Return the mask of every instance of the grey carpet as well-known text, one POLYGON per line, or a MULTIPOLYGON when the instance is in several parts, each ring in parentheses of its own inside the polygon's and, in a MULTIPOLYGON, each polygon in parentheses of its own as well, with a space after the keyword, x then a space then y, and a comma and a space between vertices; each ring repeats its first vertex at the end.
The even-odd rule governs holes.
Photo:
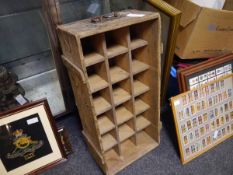
MULTIPOLYGON (((161 132, 161 143, 157 148, 135 162, 129 166, 119 173, 121 175, 233 175, 233 139, 231 138, 200 156, 189 163, 185 165, 181 164, 177 145, 175 132, 170 109, 166 108, 162 114, 161 118, 163 123, 163 128, 161 132)), ((103 174, 101 170, 89 152, 87 146, 81 133, 81 128, 79 118, 71 114, 61 121, 58 122, 58 126, 65 126, 69 133, 70 140, 74 150, 74 153, 68 157, 68 161, 48 170, 48 171, 42 174, 46 175, 99 175, 103 174)))

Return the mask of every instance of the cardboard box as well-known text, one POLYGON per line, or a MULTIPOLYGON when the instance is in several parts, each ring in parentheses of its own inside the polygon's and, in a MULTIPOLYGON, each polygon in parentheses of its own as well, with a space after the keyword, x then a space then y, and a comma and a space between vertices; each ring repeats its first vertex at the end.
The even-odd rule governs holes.
POLYGON ((207 8, 201 7, 195 4, 188 0, 167 0, 167 2, 182 11, 182 15, 180 23, 180 27, 177 40, 176 47, 175 51, 178 56, 184 59, 199 58, 204 58, 213 57, 224 54, 233 52, 233 10, 233 4, 232 0, 227 0, 224 7, 225 10, 218 10, 207 8))

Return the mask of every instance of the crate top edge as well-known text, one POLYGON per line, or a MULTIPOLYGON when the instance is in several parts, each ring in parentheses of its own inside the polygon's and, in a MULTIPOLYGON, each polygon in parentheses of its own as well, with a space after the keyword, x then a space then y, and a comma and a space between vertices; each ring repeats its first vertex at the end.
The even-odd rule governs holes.
POLYGON ((82 38, 101 33, 117 29, 144 22, 157 19, 161 17, 160 16, 159 13, 155 12, 146 11, 132 10, 123 10, 125 11, 121 11, 117 12, 122 16, 118 18, 100 23, 91 23, 91 18, 86 19, 73 22, 57 26, 58 30, 69 33, 69 34, 74 35, 80 38, 82 38), (130 13, 131 17, 126 15, 129 15, 130 13))

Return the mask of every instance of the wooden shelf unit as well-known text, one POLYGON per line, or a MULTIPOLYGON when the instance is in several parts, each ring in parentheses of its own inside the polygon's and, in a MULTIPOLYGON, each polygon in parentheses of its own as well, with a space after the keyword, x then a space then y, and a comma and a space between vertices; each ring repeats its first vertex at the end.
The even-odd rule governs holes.
POLYGON ((120 17, 100 23, 91 23, 89 19, 80 21, 70 24, 62 25, 58 27, 58 32, 63 51, 63 61, 67 68, 71 81, 83 127, 83 133, 93 156, 106 174, 115 174, 159 145, 160 141, 160 50, 160 18, 157 13, 131 10, 119 12, 120 17), (130 13, 144 15, 141 17, 127 17, 130 13))

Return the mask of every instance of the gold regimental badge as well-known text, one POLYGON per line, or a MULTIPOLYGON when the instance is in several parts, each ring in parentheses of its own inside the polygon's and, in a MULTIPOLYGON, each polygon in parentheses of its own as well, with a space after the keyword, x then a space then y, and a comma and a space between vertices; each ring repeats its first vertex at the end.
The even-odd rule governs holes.
POLYGON ((13 144, 15 147, 14 151, 12 153, 8 153, 6 157, 9 159, 12 159, 20 157, 24 157, 25 160, 28 160, 34 157, 35 155, 35 151, 43 146, 43 141, 33 141, 30 136, 27 136, 27 134, 23 134, 23 130, 21 129, 17 130, 13 133, 14 138, 13 140, 13 144))

